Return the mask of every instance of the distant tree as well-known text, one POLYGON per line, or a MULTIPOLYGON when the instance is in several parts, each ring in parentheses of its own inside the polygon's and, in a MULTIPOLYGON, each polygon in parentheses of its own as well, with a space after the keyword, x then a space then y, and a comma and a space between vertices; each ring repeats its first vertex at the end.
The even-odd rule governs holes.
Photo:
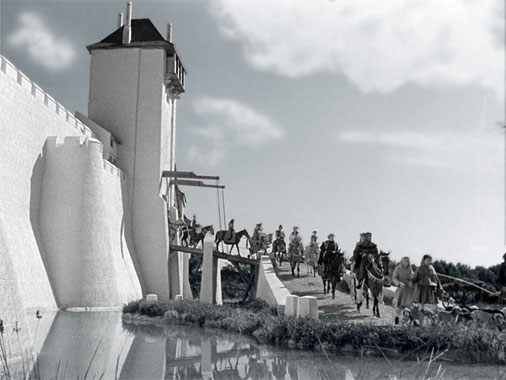
POLYGON ((497 279, 497 275, 491 270, 482 266, 478 266, 472 270, 475 278, 485 283, 491 284, 495 286, 495 284, 497 279))

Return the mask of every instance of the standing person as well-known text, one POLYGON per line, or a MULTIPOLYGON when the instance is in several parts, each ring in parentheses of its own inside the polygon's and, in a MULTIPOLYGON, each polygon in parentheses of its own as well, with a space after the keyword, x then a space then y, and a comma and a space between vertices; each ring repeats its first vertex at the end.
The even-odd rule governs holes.
POLYGON ((307 260, 306 263, 307 269, 307 273, 316 276, 316 267, 318 263, 319 259, 318 254, 319 256, 319 249, 318 244, 317 231, 313 231, 310 240, 310 244, 306 248, 304 254, 307 260))
POLYGON ((394 297, 396 301, 396 311, 395 324, 398 324, 402 309, 407 308, 411 308, 413 305, 413 279, 414 273, 412 269, 409 257, 403 257, 400 262, 395 268, 393 274, 393 282, 397 289, 394 297))
POLYGON ((434 268, 432 265, 432 256, 427 254, 422 257, 421 265, 416 270, 414 274, 413 281, 415 285, 413 296, 413 302, 419 304, 420 309, 428 309, 435 313, 437 310, 437 305, 438 301, 437 296, 437 292, 441 287, 440 281, 434 268))
POLYGON ((197 224, 196 215, 193 215, 191 225, 191 237, 194 237, 196 234, 196 228, 197 224))
POLYGON ((294 225, 293 230, 289 237, 289 242, 292 242, 295 237, 299 236, 299 227, 295 226, 294 225))
POLYGON ((379 253, 378 249, 375 243, 372 242, 372 233, 368 232, 360 234, 360 240, 357 244, 353 253, 355 275, 357 280, 357 289, 361 288, 363 281, 366 278, 367 262, 368 255, 378 255, 379 253))

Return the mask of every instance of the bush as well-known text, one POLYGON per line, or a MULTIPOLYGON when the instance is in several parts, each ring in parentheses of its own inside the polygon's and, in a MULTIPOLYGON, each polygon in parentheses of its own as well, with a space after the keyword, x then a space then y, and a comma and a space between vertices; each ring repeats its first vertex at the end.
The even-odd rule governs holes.
POLYGON ((338 353, 342 350, 352 348, 357 354, 366 349, 380 350, 384 353, 396 353, 413 359, 448 350, 447 356, 456 361, 465 362, 485 362, 502 364, 506 363, 506 333, 478 328, 469 328, 457 326, 437 326, 423 327, 401 326, 373 326, 347 322, 324 317, 319 321, 309 319, 278 316, 275 310, 263 302, 258 300, 241 304, 209 305, 190 300, 172 301, 167 304, 147 304, 143 301, 137 301, 124 306, 123 312, 136 312, 143 315, 156 316, 165 315, 166 323, 197 325, 201 327, 224 330, 229 333, 238 333, 255 338, 260 344, 270 344, 286 347, 293 343, 306 350, 325 349, 326 351, 338 353))
POLYGON ((124 315, 126 313, 134 314, 139 313, 139 304, 140 300, 135 300, 137 301, 132 301, 127 304, 124 305, 122 309, 124 315))
MULTIPOLYGON (((242 299, 245 293, 247 286, 243 281, 237 270, 232 265, 224 266, 221 271, 222 285, 223 283, 222 294, 224 299, 233 300, 242 299)), ((199 299, 201 283, 200 261, 201 257, 195 255, 191 255, 189 263, 189 280, 193 296, 199 299)), ((250 270, 249 266, 242 265, 241 268, 246 276, 250 276, 250 270)))
POLYGON ((127 304, 123 306, 123 313, 138 314, 147 316, 152 317, 162 317, 169 309, 169 305, 165 304, 161 304, 158 302, 149 302, 149 303, 144 300, 138 300, 136 301, 132 301, 127 304))

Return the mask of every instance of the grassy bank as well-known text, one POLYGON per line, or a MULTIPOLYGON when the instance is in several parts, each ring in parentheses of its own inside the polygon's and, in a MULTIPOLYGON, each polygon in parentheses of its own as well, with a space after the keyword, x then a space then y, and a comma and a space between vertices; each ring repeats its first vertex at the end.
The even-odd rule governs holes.
POLYGON ((295 347, 306 350, 324 351, 326 353, 352 353, 360 355, 366 353, 415 359, 433 354, 437 355, 444 353, 444 358, 464 363, 489 363, 502 364, 506 363, 506 333, 483 329, 454 326, 413 327, 409 326, 370 326, 323 318, 319 321, 297 318, 278 316, 275 310, 259 300, 241 305, 237 304, 228 304, 220 306, 202 304, 196 301, 184 300, 161 304, 157 303, 147 304, 143 301, 136 301, 124 306, 123 313, 143 315, 162 318, 164 322, 169 323, 219 329, 252 337, 262 344, 268 344, 284 347, 295 347))

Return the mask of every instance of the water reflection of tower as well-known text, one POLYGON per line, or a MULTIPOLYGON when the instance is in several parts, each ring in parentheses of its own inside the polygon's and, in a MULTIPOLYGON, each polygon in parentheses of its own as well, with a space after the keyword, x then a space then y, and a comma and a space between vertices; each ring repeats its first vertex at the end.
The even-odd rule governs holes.
POLYGON ((136 261, 136 266, 144 294, 156 293, 163 302, 183 292, 182 286, 183 264, 178 255, 174 255, 167 266, 169 250, 167 215, 167 203, 171 208, 174 204, 174 187, 160 191, 160 181, 163 170, 175 170, 176 101, 184 90, 186 72, 172 41, 172 30, 169 26, 167 39, 163 37, 149 19, 132 19, 131 2, 128 5, 125 24, 100 41, 87 47, 91 57, 88 117, 111 132, 119 142, 117 165, 126 173, 128 193, 130 228, 127 228, 136 261))

